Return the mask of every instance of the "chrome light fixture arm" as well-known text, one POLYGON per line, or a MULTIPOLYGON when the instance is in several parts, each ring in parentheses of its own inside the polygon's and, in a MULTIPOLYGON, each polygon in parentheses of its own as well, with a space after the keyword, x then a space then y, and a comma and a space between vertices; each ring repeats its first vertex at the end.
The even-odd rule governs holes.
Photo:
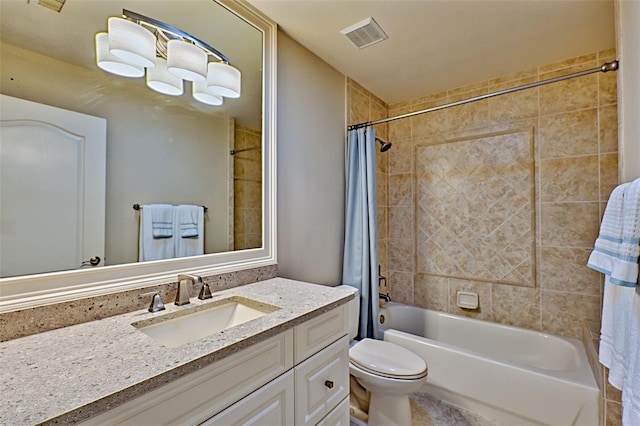
POLYGON ((168 33, 178 38, 188 41, 227 64, 231 64, 230 59, 218 50, 197 38, 179 29, 165 23, 125 9, 123 9, 122 16, 127 19, 134 21, 139 24, 144 26, 148 26, 160 31, 164 34, 168 33))

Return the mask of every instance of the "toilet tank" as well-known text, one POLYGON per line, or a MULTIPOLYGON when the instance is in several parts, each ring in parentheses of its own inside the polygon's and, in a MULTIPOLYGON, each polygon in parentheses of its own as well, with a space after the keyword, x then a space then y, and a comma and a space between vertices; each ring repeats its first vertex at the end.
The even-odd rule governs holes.
POLYGON ((341 285, 334 288, 351 291, 354 295, 354 298, 349 301, 348 312, 348 326, 349 340, 352 341, 355 339, 358 333, 359 324, 360 304, 359 290, 357 288, 347 285, 341 285))

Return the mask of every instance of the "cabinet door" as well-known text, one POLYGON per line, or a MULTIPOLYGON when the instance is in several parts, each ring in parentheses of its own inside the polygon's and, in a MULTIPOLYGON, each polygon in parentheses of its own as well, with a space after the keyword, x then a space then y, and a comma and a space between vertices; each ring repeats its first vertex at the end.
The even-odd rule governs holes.
POLYGON ((344 304, 295 327, 294 332, 295 349, 294 362, 298 364, 311 356, 335 341, 340 337, 348 333, 348 305, 344 304))
POLYGON ((212 425, 219 425, 223 426, 232 425, 294 425, 294 372, 290 371, 264 386, 202 424, 207 426, 212 425))
POLYGON ((316 426, 350 426, 350 410, 349 412, 350 404, 349 397, 346 397, 323 419, 316 426))
POLYGON ((295 367, 295 383, 296 387, 295 416, 297 426, 310 425, 315 425, 349 394, 348 345, 348 336, 345 336, 302 363, 295 367))

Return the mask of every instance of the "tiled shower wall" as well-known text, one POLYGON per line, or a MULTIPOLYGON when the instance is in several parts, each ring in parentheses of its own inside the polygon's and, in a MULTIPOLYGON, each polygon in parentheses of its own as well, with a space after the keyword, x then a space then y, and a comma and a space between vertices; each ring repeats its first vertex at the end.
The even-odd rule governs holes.
MULTIPOLYGON (((234 249, 238 250, 262 247, 262 241, 261 217, 262 211, 262 160, 261 149, 237 153, 233 156, 234 180, 234 233, 233 237, 234 249)), ((260 132, 235 124, 234 150, 239 150, 256 147, 261 147, 262 141, 260 132)))
MULTIPOLYGON (((423 307, 577 338, 581 338, 583 318, 600 320, 601 276, 584 266, 598 232, 599 222, 609 193, 618 182, 616 83, 616 73, 598 73, 388 123, 388 128, 376 126, 377 135, 392 142, 392 149, 378 157, 379 241, 381 265, 389 280, 391 295, 394 300, 423 307), (421 148, 439 145, 454 148, 458 144, 450 142, 479 140, 494 134, 508 134, 530 131, 533 138, 531 196, 532 246, 528 260, 533 270, 533 281, 508 281, 470 278, 463 274, 435 272, 417 268, 431 253, 416 250, 421 238, 416 231, 418 218, 422 220, 416 200, 425 177, 415 162, 421 148), (476 310, 464 310, 456 307, 456 293, 459 289, 479 293, 480 308, 476 310)), ((597 66, 615 58, 615 52, 611 50, 591 54, 450 90, 438 94, 407 100, 384 108, 384 103, 353 81, 348 81, 349 123, 361 122, 423 109, 597 66)), ((442 207, 450 230, 461 215, 452 205, 442 207)), ((479 205, 477 215, 485 217, 487 224, 496 219, 479 205)), ((436 243, 443 247, 452 241, 449 234, 436 243)), ((474 160, 463 151, 467 161, 474 160)), ((501 156, 498 148, 492 155, 501 156)))

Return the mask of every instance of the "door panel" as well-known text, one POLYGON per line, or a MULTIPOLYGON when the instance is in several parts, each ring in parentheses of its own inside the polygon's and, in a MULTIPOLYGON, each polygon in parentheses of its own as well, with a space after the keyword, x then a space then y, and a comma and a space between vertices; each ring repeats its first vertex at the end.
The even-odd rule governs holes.
POLYGON ((82 262, 96 256, 104 260, 104 227, 106 120, 2 95, 0 116, 0 277, 75 269, 81 266, 82 262))

